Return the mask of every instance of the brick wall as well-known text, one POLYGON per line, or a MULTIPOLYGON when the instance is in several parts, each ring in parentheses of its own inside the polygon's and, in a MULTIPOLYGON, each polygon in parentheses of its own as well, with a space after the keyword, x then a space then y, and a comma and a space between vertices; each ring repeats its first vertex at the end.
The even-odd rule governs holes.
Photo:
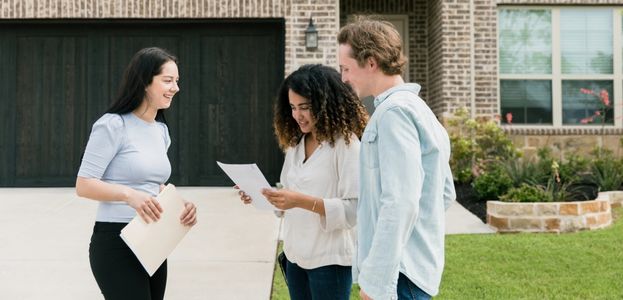
POLYGON ((443 31, 443 6, 441 1, 431 1, 427 8, 427 13, 428 17, 427 22, 428 34, 427 38, 429 47, 428 50, 428 79, 429 97, 432 99, 438 99, 438 101, 430 102, 431 109, 438 115, 443 112, 448 110, 448 103, 444 100, 443 81, 444 75, 443 60, 444 52, 448 50, 444 48, 443 31))
POLYGON ((470 26, 469 1, 464 1, 444 0, 442 3, 442 45, 445 49, 441 59, 444 77, 442 79, 443 88, 442 89, 444 101, 450 111, 457 107, 465 107, 470 108, 470 90, 471 78, 470 63, 471 59, 470 40, 470 26))
POLYGON ((474 58, 475 80, 475 96, 476 116, 491 116, 499 114, 498 103, 498 81, 497 74, 498 70, 497 53, 497 6, 492 4, 492 0, 474 0, 474 5, 473 9, 474 13, 473 19, 474 25, 474 58))
POLYGON ((89 19, 112 18, 141 18, 206 19, 233 18, 284 18, 286 35, 285 42, 285 71, 286 75, 299 66, 306 63, 320 63, 337 66, 337 48, 335 37, 339 28, 338 0, 179 0, 175 1, 155 0, 148 1, 136 0, 0 0, 0 19, 51 19, 76 18, 89 19), (311 13, 319 33, 319 46, 317 50, 307 51, 304 45, 304 33, 311 13))
POLYGON ((457 108, 464 107, 470 111, 475 108, 472 113, 475 117, 482 116, 492 116, 498 113, 497 94, 497 40, 496 33, 497 17, 496 4, 491 0, 475 0, 470 8, 470 1, 446 0, 438 0, 431 3, 429 7, 429 42, 431 46, 429 50, 430 64, 434 69, 430 69, 432 83, 430 87, 436 98, 443 99, 432 108, 437 113, 453 113, 457 108))

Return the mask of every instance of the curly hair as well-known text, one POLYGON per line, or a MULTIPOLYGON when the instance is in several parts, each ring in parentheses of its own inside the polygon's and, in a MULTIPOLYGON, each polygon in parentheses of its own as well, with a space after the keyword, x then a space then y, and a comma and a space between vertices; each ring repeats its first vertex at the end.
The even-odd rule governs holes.
POLYGON ((353 22, 343 27, 338 34, 338 43, 350 45, 352 50, 351 57, 355 59, 361 68, 370 57, 374 58, 385 75, 400 75, 405 67, 407 60, 402 51, 402 42, 399 34, 392 24, 389 22, 378 19, 374 16, 356 16, 353 22))
POLYGON ((368 119, 368 115, 363 105, 350 86, 342 82, 340 74, 335 69, 317 64, 315 65, 305 65, 289 75, 282 83, 274 107, 274 114, 273 125, 277 139, 282 150, 296 146, 303 134, 293 117, 288 94, 289 90, 309 100, 311 105, 311 114, 315 121, 315 128, 316 138, 319 142, 328 141, 332 147, 339 136, 344 137, 346 144, 350 144, 350 137, 353 133, 360 139, 368 119))

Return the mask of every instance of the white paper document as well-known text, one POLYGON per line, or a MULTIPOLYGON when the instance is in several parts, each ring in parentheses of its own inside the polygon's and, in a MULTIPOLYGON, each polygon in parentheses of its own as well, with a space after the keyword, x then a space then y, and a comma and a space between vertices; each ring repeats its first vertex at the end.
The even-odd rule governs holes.
POLYGON ((191 227, 182 225, 180 221, 180 217, 184 209, 184 202, 181 197, 177 192, 174 185, 168 184, 156 198, 160 204, 163 210, 159 220, 148 224, 143 221, 141 217, 137 215, 129 224, 122 229, 120 236, 133 252, 151 277, 162 264, 188 232, 191 227))
POLYGON ((256 164, 225 164, 217 161, 218 165, 239 188, 251 197, 253 206, 259 209, 266 210, 276 210, 276 208, 262 195, 261 190, 265 188, 271 189, 270 185, 256 164))

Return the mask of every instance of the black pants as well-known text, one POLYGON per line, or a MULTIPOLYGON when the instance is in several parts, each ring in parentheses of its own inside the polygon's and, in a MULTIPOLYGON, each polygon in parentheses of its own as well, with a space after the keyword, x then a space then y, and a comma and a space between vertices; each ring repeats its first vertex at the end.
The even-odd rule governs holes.
POLYGON ((167 264, 166 260, 151 278, 131 250, 119 236, 121 229, 128 224, 122 223, 114 223, 96 222, 94 228, 89 249, 89 256, 91 268, 98 285, 106 300, 152 300, 156 299, 160 300, 164 298, 167 276, 167 264))

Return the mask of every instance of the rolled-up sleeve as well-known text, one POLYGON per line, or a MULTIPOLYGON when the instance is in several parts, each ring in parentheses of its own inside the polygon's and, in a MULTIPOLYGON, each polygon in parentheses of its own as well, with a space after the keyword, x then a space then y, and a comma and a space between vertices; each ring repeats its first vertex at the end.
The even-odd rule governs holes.
POLYGON ((338 194, 340 197, 323 199, 325 210, 325 216, 321 217, 321 227, 323 231, 328 232, 335 230, 350 229, 356 225, 356 216, 359 187, 359 158, 360 142, 354 134, 350 139, 350 143, 347 145, 342 141, 336 144, 336 164, 338 175, 338 194))
POLYGON ((111 161, 120 149, 123 138, 123 119, 118 114, 106 114, 94 123, 83 157, 81 165, 77 176, 81 177, 101 179, 111 161))

